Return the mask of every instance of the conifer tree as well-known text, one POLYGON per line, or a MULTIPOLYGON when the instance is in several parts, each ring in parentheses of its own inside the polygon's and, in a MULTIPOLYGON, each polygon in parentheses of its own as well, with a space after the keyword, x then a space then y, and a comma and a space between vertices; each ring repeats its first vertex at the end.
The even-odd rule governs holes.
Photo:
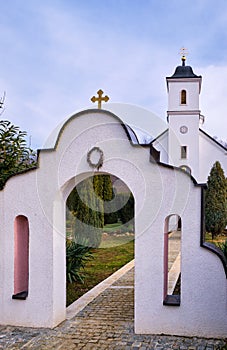
POLYGON ((67 205, 69 209, 73 214, 76 218, 75 222, 74 233, 76 242, 80 244, 86 240, 88 245, 94 247, 98 247, 101 241, 102 229, 104 225, 104 201, 112 199, 113 192, 112 187, 112 183, 109 175, 95 175, 83 181, 76 186, 69 196, 67 200, 67 205))
POLYGON ((226 185, 226 181, 223 170, 218 160, 213 166, 208 177, 207 188, 205 199, 205 220, 206 230, 212 234, 212 239, 217 235, 221 233, 224 229, 227 224, 227 200, 226 196, 227 190, 226 185))
POLYGON ((76 217, 74 229, 74 234, 76 243, 82 244, 86 241, 88 246, 94 247, 98 247, 101 241, 101 237, 102 231, 100 230, 103 226, 103 202, 96 194, 93 187, 93 181, 92 177, 87 179, 86 179, 77 185, 73 190, 69 196, 67 200, 67 205, 69 209, 73 214, 76 217))
MULTIPOLYGON (((112 213, 106 213, 107 206, 109 209, 108 202, 113 199, 113 188, 111 178, 109 174, 101 174, 99 175, 94 175, 93 180, 93 182, 94 190, 97 195, 103 202, 103 210, 100 214, 100 219, 102 223, 103 221, 103 228, 104 224, 104 223, 109 222, 107 218, 108 217, 112 215, 112 213)), ((116 222, 116 221, 117 220, 113 221, 116 222)))
POLYGON ((110 175, 106 175, 108 174, 104 175, 101 175, 103 179, 103 194, 102 199, 105 201, 109 201, 113 199, 113 188, 111 179, 110 175))
POLYGON ((104 213, 103 194, 103 175, 94 175, 92 179, 93 186, 92 189, 93 193, 95 197, 95 201, 97 210, 97 214, 96 212, 98 222, 99 222, 98 227, 103 228, 104 224, 104 213))

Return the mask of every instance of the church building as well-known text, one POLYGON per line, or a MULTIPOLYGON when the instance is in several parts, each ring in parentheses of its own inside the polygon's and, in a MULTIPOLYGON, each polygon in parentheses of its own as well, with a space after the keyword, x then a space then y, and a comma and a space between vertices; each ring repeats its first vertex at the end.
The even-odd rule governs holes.
POLYGON ((182 56, 182 66, 176 67, 174 74, 166 78, 168 95, 168 106, 167 117, 168 127, 152 141, 152 145, 160 152, 160 160, 165 163, 173 165, 181 168, 193 176, 199 184, 207 182, 207 178, 212 167, 215 162, 219 160, 226 176, 227 174, 227 149, 204 131, 201 126, 204 122, 204 117, 201 113, 199 103, 199 98, 201 90, 202 81, 202 77, 195 74, 191 66, 186 65, 186 57, 182 56))

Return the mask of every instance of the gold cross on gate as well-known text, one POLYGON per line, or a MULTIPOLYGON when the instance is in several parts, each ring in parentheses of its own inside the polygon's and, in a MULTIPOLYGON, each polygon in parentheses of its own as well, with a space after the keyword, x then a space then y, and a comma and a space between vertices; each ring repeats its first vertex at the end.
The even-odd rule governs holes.
POLYGON ((109 98, 107 95, 103 97, 102 98, 103 92, 101 89, 97 91, 98 97, 93 96, 91 99, 91 100, 93 103, 98 102, 98 108, 101 109, 101 105, 102 101, 107 102, 108 102, 109 98))

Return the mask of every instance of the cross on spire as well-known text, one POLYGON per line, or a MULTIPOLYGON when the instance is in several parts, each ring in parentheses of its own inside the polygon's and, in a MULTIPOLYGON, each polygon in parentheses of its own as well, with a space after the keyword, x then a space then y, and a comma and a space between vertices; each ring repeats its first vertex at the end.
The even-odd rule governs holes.
POLYGON ((109 98, 107 95, 102 97, 103 93, 103 92, 101 89, 97 91, 98 97, 93 96, 91 99, 91 100, 93 103, 98 102, 98 108, 101 109, 101 105, 102 101, 107 102, 108 102, 109 98))
POLYGON ((184 66, 185 65, 186 57, 188 54, 188 50, 184 47, 183 47, 180 49, 180 53, 182 61, 182 65, 184 66))

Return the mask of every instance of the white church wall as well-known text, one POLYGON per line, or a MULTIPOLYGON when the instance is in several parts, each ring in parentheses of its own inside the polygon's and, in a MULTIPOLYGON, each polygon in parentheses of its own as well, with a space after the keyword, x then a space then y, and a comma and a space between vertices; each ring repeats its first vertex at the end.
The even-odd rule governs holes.
POLYGON ((227 152, 223 147, 219 146, 216 142, 212 140, 202 132, 200 130, 199 137, 199 169, 200 171, 198 181, 201 182, 206 182, 212 167, 216 161, 219 161, 225 173, 225 176, 227 176, 227 152))
POLYGON ((160 161, 163 163, 168 164, 169 160, 168 153, 168 131, 166 131, 153 142, 152 143, 152 144, 156 150, 158 150, 160 153, 160 161))

